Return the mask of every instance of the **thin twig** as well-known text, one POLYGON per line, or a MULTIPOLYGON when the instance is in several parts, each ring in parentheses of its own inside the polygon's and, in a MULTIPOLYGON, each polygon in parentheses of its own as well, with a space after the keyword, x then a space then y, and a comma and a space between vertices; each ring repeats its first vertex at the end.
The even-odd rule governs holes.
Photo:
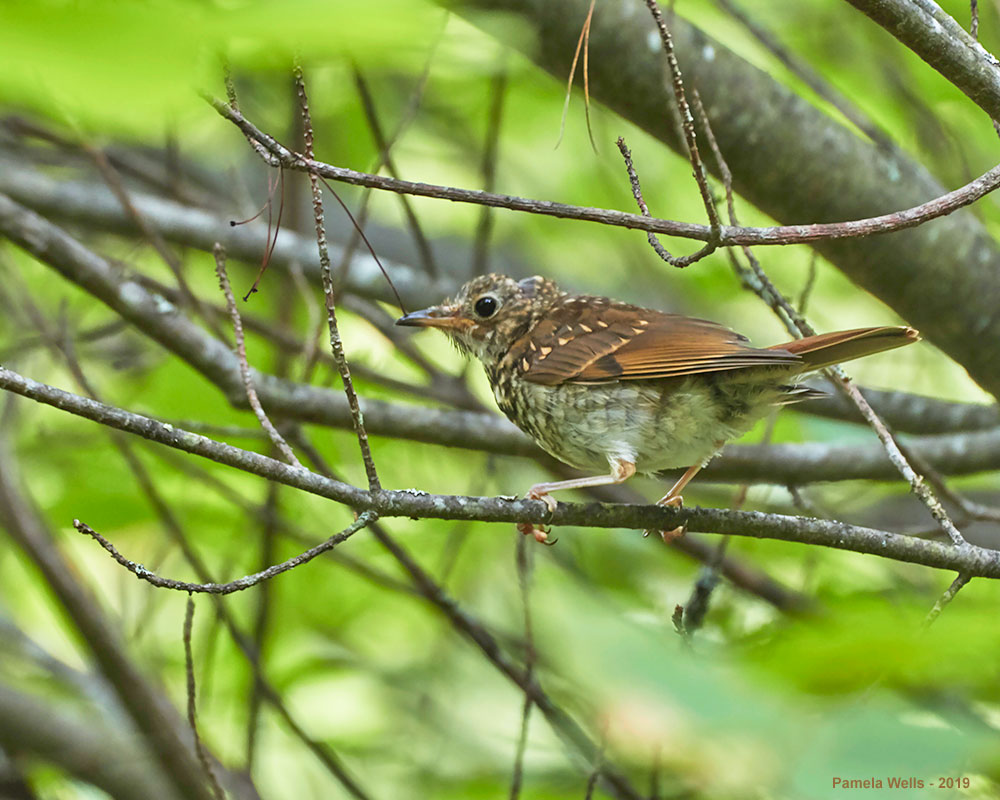
MULTIPOLYGON (((358 800, 365 800, 368 796, 346 769, 335 752, 330 747, 309 737, 290 712, 279 694, 266 678, 259 663, 258 652, 239 628, 219 596, 215 595, 217 615, 252 668, 255 686, 283 719, 291 732, 302 741, 337 780, 358 800)), ((160 519, 168 538, 175 543, 202 583, 212 583, 209 571, 188 540, 176 515, 161 494, 143 463, 134 452, 130 442, 116 430, 109 428, 110 439, 135 477, 137 484, 160 519)), ((95 389, 77 360, 71 339, 67 336, 58 336, 51 332, 48 325, 28 297, 23 297, 22 304, 49 344, 62 354, 72 375, 81 388, 95 399, 99 400, 95 389)), ((213 477, 204 473, 199 476, 199 481, 212 485, 213 477)))
MULTIPOLYGON (((254 516, 261 520, 259 563, 265 568, 275 559, 277 532, 280 526, 279 500, 281 487, 275 484, 269 484, 264 504, 254 516)), ((255 674, 250 690, 247 713, 245 759, 247 772, 252 774, 258 749, 261 714, 264 697, 262 682, 255 674)), ((259 665, 261 661, 271 618, 273 594, 270 582, 263 582, 259 586, 251 634, 251 643, 259 665)))
MULTIPOLYGON (((723 535, 717 545, 712 559, 702 567, 688 600, 683 609, 682 630, 688 642, 701 626, 708 611, 712 594, 721 581, 720 568, 731 538, 723 535)), ((739 488, 730 506, 732 510, 740 510, 746 502, 750 484, 744 483, 739 488)), ((762 439, 762 444, 768 444, 773 436, 777 417, 777 413, 772 413, 769 418, 762 439)))
MULTIPOLYGON (((238 408, 247 403, 237 360, 230 347, 208 335, 182 315, 163 313, 162 296, 143 287, 139 280, 86 247, 57 226, 0 194, 0 229, 13 242, 112 309, 142 332, 200 372, 238 408)), ((706 475, 720 480, 761 481, 783 484, 871 477, 892 480, 894 471, 879 447, 806 444, 774 447, 764 451, 735 446, 707 468, 706 475)), ((953 474, 995 469, 1000 463, 1000 433, 995 406, 948 403, 903 393, 888 393, 894 409, 906 411, 893 426, 919 431, 928 419, 927 430, 976 430, 945 437, 931 437, 915 442, 942 472, 953 474)), ((494 414, 445 411, 366 400, 363 407, 369 430, 376 434, 498 453, 538 456, 538 448, 526 435, 494 414)), ((278 379, 271 375, 255 373, 255 384, 265 407, 288 418, 349 428, 354 424, 348 402, 342 393, 278 379)), ((836 411, 837 418, 846 418, 846 411, 836 411)))
POLYGON ((208 754, 205 749, 198 731, 196 709, 196 692, 193 657, 192 652, 192 634, 194 611, 194 603, 193 596, 189 595, 187 599, 182 638, 184 647, 187 697, 187 718, 192 735, 198 759, 208 779, 211 790, 216 800, 223 800, 224 794, 212 767, 208 754))
POLYGON ((589 775, 585 790, 584 800, 592 800, 596 788, 597 782, 601 775, 606 744, 606 730, 603 730, 598 751, 591 771, 589 775))
POLYGON ((234 227, 253 221, 266 209, 267 215, 267 233, 264 246, 261 252, 259 269, 249 289, 242 298, 246 303, 252 295, 257 293, 264 275, 271 262, 281 228, 281 223, 284 211, 284 169, 278 164, 276 179, 269 173, 268 178, 268 190, 265 202, 261 210, 247 220, 237 221, 230 221, 230 226, 234 227), (273 201, 276 191, 279 198, 278 210, 276 220, 273 211, 273 201))
MULTIPOLYGON (((354 428, 361 451, 370 491, 379 491, 381 486, 373 459, 357 395, 351 379, 350 371, 340 335, 336 315, 336 305, 333 279, 326 239, 322 193, 316 173, 310 171, 309 175, 312 192, 317 244, 319 253, 329 329, 330 346, 336 361, 350 409, 354 428)), ((310 112, 301 67, 296 65, 294 73, 302 117, 306 156, 311 159, 313 154, 313 131, 310 112)))
MULTIPOLYGON (((431 45, 420 76, 395 129, 384 143, 370 171, 376 174, 386 165, 389 153, 405 132, 415 116, 422 100, 430 74, 431 66, 444 30, 443 26, 431 45)), ((352 219, 354 226, 347 244, 343 247, 340 262, 335 272, 338 281, 345 282, 359 241, 364 239, 367 247, 377 261, 373 249, 364 236, 364 227, 367 222, 370 206, 374 193, 369 187, 361 196, 356 220, 352 219)))
POLYGON ((583 59, 583 76, 586 126, 591 146, 595 154, 598 152, 597 145, 594 138, 590 111, 591 107, 589 83, 589 47, 593 16, 596 0, 591 0, 584 26, 583 59))
POLYGON ((268 163, 319 175, 326 179, 389 191, 452 201, 497 207, 548 216, 594 222, 715 243, 717 247, 797 244, 848 238, 857 238, 915 227, 969 205, 1000 187, 1000 164, 964 186, 914 207, 879 216, 837 223, 762 227, 721 226, 716 235, 708 225, 679 222, 601 208, 585 207, 439 185, 400 180, 331 165, 289 150, 220 100, 209 98, 210 102, 219 114, 237 126, 245 135, 265 147, 270 157, 268 163))
MULTIPOLYGON (((572 88, 580 55, 585 46, 585 41, 589 42, 589 31, 595 2, 592 0, 578 38, 567 81, 564 103, 561 118, 559 135, 554 149, 559 147, 563 138, 569 106, 572 95, 572 88)), ((585 51, 585 88, 589 90, 589 83, 586 73, 586 63, 588 56, 585 51)), ((589 130, 589 91, 585 100, 587 105, 588 132, 589 130)))
POLYGON ((23 492, 17 469, 17 461, 7 447, 6 436, 0 436, 0 516, 6 534, 34 565, 50 588, 54 598, 78 633, 95 665, 134 725, 134 735, 143 742, 144 757, 161 768, 176 796, 193 800, 211 800, 212 796, 206 786, 202 769, 191 749, 185 724, 161 690, 150 683, 127 649, 118 629, 84 583, 78 567, 58 545, 47 523, 40 515, 34 502, 23 492))
MULTIPOLYGON (((462 608, 445 590, 377 520, 370 527, 372 535, 389 553, 409 577, 416 592, 441 611, 457 632, 468 638, 497 670, 508 678, 528 696, 556 733, 575 751, 581 755, 594 767, 600 762, 603 748, 597 746, 575 720, 560 707, 544 692, 537 679, 530 679, 502 649, 496 637, 478 620, 462 608)), ((608 788, 615 797, 639 800, 640 795, 617 769, 605 764, 602 773, 608 788)), ((300 440, 300 447, 311 457, 315 456, 314 467, 330 480, 337 480, 320 454, 313 449, 307 449, 300 440)))
MULTIPOLYGON (((498 70, 491 83, 490 94, 490 105, 487 121, 487 130, 480 167, 485 191, 492 191, 495 185, 501 125, 508 78, 508 70, 505 62, 498 70)), ((481 210, 473 244, 472 269, 470 274, 477 275, 489 272, 490 239, 493 227, 493 213, 490 207, 484 206, 481 210)))
MULTIPOLYGON (((688 256, 678 257, 673 256, 659 240, 655 233, 647 231, 647 239, 650 245, 660 258, 672 266, 679 268, 683 268, 698 261, 714 252, 716 248, 713 244, 707 244, 688 256)), ((650 218, 648 207, 643 196, 638 176, 634 168, 630 151, 623 137, 618 137, 617 145, 624 159, 633 195, 642 215, 646 218, 650 218)))
POLYGON ((883 445, 889 458, 900 473, 909 483, 913 492, 927 507, 933 517, 955 545, 961 546, 967 542, 952 521, 948 514, 922 476, 917 474, 903 454, 891 433, 851 379, 846 375, 840 367, 833 367, 830 371, 839 381, 844 390, 876 433, 883 445))
POLYGON ((815 284, 818 272, 817 266, 818 254, 814 249, 810 257, 807 278, 799 296, 797 305, 799 314, 805 316, 808 302, 815 284))
POLYGON ((717 245, 721 222, 708 183, 707 174, 698 149, 694 120, 686 98, 683 79, 674 48, 672 36, 661 13, 656 0, 646 0, 646 4, 657 26, 670 71, 675 99, 680 116, 686 145, 696 181, 710 224, 710 236, 707 242, 711 245, 717 245))
MULTIPOLYGON (((279 694, 268 681, 262 671, 256 651, 238 627, 220 597, 216 594, 215 599, 218 617, 252 668, 255 683, 294 735, 304 743, 335 778, 358 800, 366 800, 368 795, 348 772, 335 752, 327 745, 310 738, 289 711, 279 694)), ((175 543, 202 583, 212 583, 208 570, 184 534, 181 524, 151 478, 150 474, 127 441, 111 428, 111 440, 134 475, 140 489, 160 518, 167 536, 175 543)), ((69 370, 83 390, 98 400, 95 389, 78 362, 70 338, 54 334, 26 296, 22 304, 42 332, 43 337, 64 356, 69 370)), ((198 479, 211 485, 213 477, 202 473, 198 479)), ((144 708, 144 714, 148 714, 148 708, 144 708)))
MULTIPOLYGON (((352 74, 365 117, 379 152, 378 160, 393 177, 398 177, 399 173, 390 152, 395 140, 388 139, 382 129, 373 97, 366 80, 358 67, 353 66, 352 74)), ((430 243, 424 233, 407 195, 400 195, 399 197, 405 218, 414 240, 421 265, 430 276, 436 277, 439 272, 430 243)))
POLYGON ((266 569, 223 584, 213 583, 196 583, 179 581, 158 576, 141 565, 122 556, 112 543, 88 525, 77 519, 73 521, 74 527, 81 533, 88 535, 96 541, 121 565, 141 579, 147 581, 156 587, 192 593, 203 593, 223 595, 244 590, 308 562, 339 545, 360 530, 371 524, 379 516, 374 511, 364 511, 351 525, 319 544, 283 562, 271 566, 266 569))
POLYGON ((226 300, 226 304, 232 321, 236 346, 236 352, 248 401, 261 426, 286 461, 295 466, 302 466, 290 447, 271 422, 261 404, 254 386, 246 351, 242 322, 229 281, 226 269, 226 252, 221 244, 217 243, 213 249, 219 283, 226 300))
POLYGON ((951 488, 942 475, 927 462, 920 452, 903 444, 899 444, 901 449, 906 457, 923 476, 943 499, 958 508, 965 518, 1000 523, 1000 509, 972 501, 951 488))
POLYGON ((972 576, 964 573, 959 573, 952 583, 935 603, 925 619, 923 623, 924 630, 931 625, 938 617, 946 605, 950 603, 958 592, 970 581, 972 576))
POLYGON ((103 150, 84 142, 82 149, 93 161, 106 184, 115 196, 124 211, 174 275, 183 303, 197 312, 214 334, 221 337, 221 332, 201 301, 191 288, 184 275, 183 266, 180 261, 167 245, 159 231, 133 204, 119 174, 103 150))
MULTIPOLYGON (((301 381, 308 382, 316 363, 327 354, 319 347, 319 332, 323 324, 321 312, 298 260, 289 263, 288 270, 293 283, 305 306, 307 318, 305 328, 309 333, 306 338, 304 350, 302 350, 304 363, 301 381)), ((289 335, 286 339, 283 331, 275 331, 286 344, 296 344, 297 349, 301 349, 301 344, 289 335)), ((333 356, 326 356, 332 360, 333 356)))
MULTIPOLYGON (((799 336, 807 324, 800 314, 791 306, 774 286, 764 271, 758 259, 749 246, 742 244, 741 249, 749 265, 749 270, 740 263, 736 253, 732 248, 727 251, 731 264, 743 284, 761 297, 775 312, 793 335, 799 336)), ((730 223, 737 226, 738 222, 732 185, 732 174, 718 144, 708 117, 698 93, 695 89, 692 93, 692 104, 701 121, 705 136, 716 162, 725 193, 727 211, 730 223)))
MULTIPOLYGON (((529 549, 527 537, 518 535, 515 549, 517 574, 523 613, 525 652, 524 675, 528 683, 533 683, 536 658, 530 602, 530 591, 532 566, 531 561, 534 548, 529 549)), ((533 702, 530 692, 525 692, 522 708, 520 729, 516 747, 513 773, 509 796, 509 800, 518 800, 523 782, 524 757, 528 740, 530 713, 533 702)))

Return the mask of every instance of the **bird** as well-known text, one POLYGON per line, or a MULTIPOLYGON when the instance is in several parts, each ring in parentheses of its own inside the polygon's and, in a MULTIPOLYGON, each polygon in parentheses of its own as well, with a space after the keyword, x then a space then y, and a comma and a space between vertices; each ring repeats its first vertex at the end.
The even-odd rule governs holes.
MULTIPOLYGON (((554 281, 538 275, 519 280, 500 274, 484 274, 466 282, 452 299, 398 318, 396 325, 443 330, 463 354, 477 358, 482 364, 498 406, 510 420, 557 460, 591 474, 580 478, 534 484, 525 497, 544 501, 552 513, 557 508, 551 492, 623 483, 634 475, 685 467, 685 472, 658 502, 664 505, 681 507, 683 489, 726 443, 743 435, 773 408, 825 394, 796 382, 805 373, 916 342, 920 333, 908 326, 869 327, 813 335, 765 348, 752 347, 746 337, 716 322, 637 306, 600 296, 572 294, 561 290, 554 281)), ((523 522, 518 529, 548 543, 546 528, 523 522)), ((662 533, 667 540, 684 532, 680 528, 662 533)))

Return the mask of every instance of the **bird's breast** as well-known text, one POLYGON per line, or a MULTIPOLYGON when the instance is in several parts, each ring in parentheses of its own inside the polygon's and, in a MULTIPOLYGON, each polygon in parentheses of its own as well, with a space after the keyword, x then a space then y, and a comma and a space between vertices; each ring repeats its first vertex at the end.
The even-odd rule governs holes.
POLYGON ((563 384, 552 386, 530 383, 503 371, 488 375, 498 404, 507 417, 554 457, 574 467, 600 472, 606 469, 610 458, 620 458, 635 463, 639 473, 650 473, 677 467, 685 467, 708 460, 719 448, 720 444, 744 434, 769 408, 774 399, 753 386, 725 385, 704 376, 666 381, 616 381, 603 384, 563 384))

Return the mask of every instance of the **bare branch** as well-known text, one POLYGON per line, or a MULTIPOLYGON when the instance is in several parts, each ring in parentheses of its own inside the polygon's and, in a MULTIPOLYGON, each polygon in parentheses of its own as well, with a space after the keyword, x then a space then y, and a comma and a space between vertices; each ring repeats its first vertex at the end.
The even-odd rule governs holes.
MULTIPOLYGON (((319 255, 327 313, 330 346, 336 362, 350 410, 354 430, 357 437, 370 489, 374 492, 379 491, 381 487, 373 459, 358 397, 353 385, 337 322, 334 284, 326 238, 322 194, 317 174, 310 172, 309 174, 319 255)), ((295 81, 303 122, 303 128, 306 156, 311 159, 313 148, 313 129, 301 67, 295 66, 295 81)))
MULTIPOLYGON (((378 162, 383 165, 393 177, 398 177, 398 171, 390 152, 402 129, 398 128, 392 139, 386 137, 380 124, 374 100, 366 80, 360 70, 355 66, 352 70, 352 75, 368 125, 379 153, 378 162)), ((424 233, 407 195, 398 195, 408 227, 415 242, 422 268, 431 276, 437 276, 439 272, 430 243, 424 233)), ((422 91, 427 72, 421 80, 418 89, 417 98, 422 91)))
POLYGON ((605 209, 582 207, 473 190, 400 180, 356 171, 324 163, 291 151, 219 100, 211 99, 212 104, 221 115, 239 127, 244 134, 264 146, 282 166, 350 184, 377 188, 387 191, 502 208, 554 217, 581 220, 716 243, 720 247, 743 245, 788 245, 867 236, 912 228, 967 206, 1000 187, 1000 165, 962 187, 914 207, 878 216, 846 222, 752 228, 721 226, 716 237, 710 226, 670 221, 605 209))
POLYGON ((909 463, 889 430, 874 411, 854 384, 846 375, 840 367, 835 367, 830 371, 839 377, 846 392, 867 420, 882 443, 890 460, 900 473, 909 483, 914 494, 923 502, 942 529, 956 545, 961 545, 966 541, 952 521, 931 488, 909 463))
MULTIPOLYGON (((945 192, 924 167, 912 159, 882 151, 728 48, 724 43, 678 15, 670 22, 674 45, 686 76, 695 82, 716 125, 716 134, 732 168, 734 188, 764 213, 786 223, 867 218, 906 206, 916 206, 945 192)), ((995 313, 995 282, 1000 252, 988 229, 971 214, 960 213, 896 235, 815 243, 826 258, 859 286, 877 296, 924 333, 927 339, 960 362, 984 388, 1000 395, 1000 320, 995 313), (979 326, 977 337, 969 337, 968 326, 950 324, 956 295, 963 298, 963 315, 979 326)), ((591 32, 591 91, 594 97, 635 125, 683 154, 683 145, 663 115, 672 105, 669 82, 655 65, 663 60, 658 47, 622 46, 621 42, 648 43, 657 35, 646 14, 636 13, 637 2, 601 4, 591 32)), ((587 0, 547 3, 516 0, 461 0, 447 4, 474 24, 521 51, 543 69, 561 79, 570 61, 575 34, 563 23, 568 14, 582 14, 587 0), (528 38, 494 21, 502 16, 481 11, 503 11, 518 17, 535 35, 528 38)), ((844 36, 859 35, 867 21, 859 16, 857 30, 845 30, 844 36)))
MULTIPOLYGON (((508 71, 505 63, 493 78, 490 89, 490 104, 487 123, 487 131, 480 163, 484 189, 492 192, 495 186, 496 170, 499 153, 499 143, 504 101, 507 89, 508 71)), ((484 205, 481 210, 473 244, 473 254, 471 262, 471 274, 475 275, 489 273, 490 249, 490 239, 493 228, 493 214, 490 207, 484 205)))
POLYGON ((898 148, 885 132, 858 107, 828 82, 804 60, 800 58, 787 48, 774 36, 732 0, 715 0, 716 4, 725 10, 736 20, 787 69, 801 80, 820 97, 831 104, 848 120, 880 147, 888 151, 894 151, 898 148))
POLYGON ((923 626, 926 630, 937 618, 946 605, 950 603, 958 592, 971 580, 972 576, 964 573, 959 573, 949 587, 935 603, 931 610, 924 621, 923 626))
POLYGON ((1000 577, 1000 552, 970 545, 947 545, 839 522, 756 512, 741 512, 695 508, 675 508, 656 505, 624 505, 559 503, 552 515, 541 501, 483 497, 433 495, 413 490, 367 492, 356 487, 138 415, 27 379, 5 368, 0 368, 0 388, 115 428, 362 510, 369 510, 386 517, 398 516, 502 522, 537 522, 544 519, 554 525, 574 525, 599 528, 672 529, 683 525, 693 531, 792 541, 854 551, 984 577, 1000 577))
MULTIPOLYGON (((529 549, 528 537, 518 535, 515 547, 515 559, 523 614, 525 649, 524 677, 528 683, 533 683, 536 657, 530 600, 533 548, 529 549)), ((526 690, 522 707, 520 728, 516 746, 513 772, 509 794, 509 800, 518 800, 523 782, 524 757, 527 745, 531 710, 533 703, 531 695, 526 690)))
MULTIPOLYGON (((902 432, 937 433, 988 428, 1000 425, 1000 410, 994 405, 955 403, 906 393, 863 390, 870 402, 894 429, 902 432)), ((19 198, 57 216, 68 216, 107 230, 128 224, 116 202, 106 203, 107 195, 74 183, 58 184, 45 177, 15 169, 0 170, 0 187, 13 188, 19 198)), ((0 225, 6 235, 23 246, 108 303, 115 292, 116 272, 110 265, 98 276, 81 260, 86 248, 53 248, 56 241, 69 239, 58 227, 20 208, 8 218, 0 217, 0 225), (45 235, 38 246, 30 247, 29 230, 45 235), (57 249, 64 263, 52 262, 57 249)), ((168 230, 167 237, 211 252, 215 234, 222 233, 228 252, 244 259, 257 257, 263 242, 248 229, 230 229, 221 218, 215 222, 202 213, 169 202, 134 196, 133 201, 153 223, 168 230)), ((494 417, 479 416, 477 424, 461 425, 477 447, 495 452, 531 452, 532 446, 514 427, 494 417), (485 425, 483 437, 478 434, 477 425, 485 425)), ((409 267, 391 264, 395 282, 405 282, 404 293, 420 301, 435 302, 453 290, 451 285, 422 282, 409 267)), ((272 259, 290 267, 290 263, 315 263, 315 244, 285 230, 272 259), (294 241, 294 246, 284 247, 285 241, 294 241)), ((341 397, 323 391, 324 398, 310 404, 309 419, 336 425, 350 424, 348 410, 341 397)), ((858 410, 841 398, 832 397, 802 405, 796 410, 839 419, 861 420, 858 410)), ((364 283, 350 283, 347 290, 371 296, 377 292, 381 278, 373 262, 370 272, 353 269, 350 281, 364 277, 364 283)), ((178 353, 227 391, 231 401, 244 394, 235 378, 222 382, 205 365, 178 353)), ((421 419, 424 409, 413 409, 414 416, 398 415, 391 419, 393 430, 406 437, 413 421, 421 419)), ((378 427, 378 403, 362 400, 362 409, 373 434, 388 430, 378 427)), ((152 333, 155 327, 133 318, 132 322, 177 353, 176 345, 152 333)), ((427 438, 434 426, 421 426, 420 440, 460 444, 453 439, 427 438)), ((302 417, 292 408, 282 408, 283 415, 302 417)), ((263 392, 265 405, 271 407, 276 399, 263 392)), ((454 425, 443 424, 437 431, 445 434, 454 425)), ((176 319, 175 324, 188 330, 187 320, 176 319)), ((208 344, 206 352, 214 355, 216 347, 208 344)), ((173 297, 163 286, 155 291, 173 297)))
POLYGON ((277 449, 288 463, 297 466, 301 465, 294 453, 269 419, 261 404, 255 389, 247 357, 242 322, 229 281, 225 266, 226 254, 222 245, 217 243, 213 249, 216 265, 216 271, 219 281, 233 325, 237 357, 248 401, 261 426, 277 449))
MULTIPOLYGON (((372 535, 396 561, 409 577, 416 592, 437 608, 457 631, 469 639, 498 671, 517 685, 545 717, 552 728, 572 750, 581 755, 595 769, 601 760, 599 749, 575 720, 545 693, 536 678, 530 677, 505 654, 495 636, 478 620, 462 608, 444 589, 379 522, 375 520, 370 527, 372 535)), ((640 800, 641 796, 621 773, 610 764, 601 763, 601 775, 610 793, 615 797, 630 800, 640 800)), ((336 479, 318 452, 302 447, 303 451, 315 458, 314 466, 328 478, 336 479)))
POLYGON ((190 594, 187 600, 182 635, 185 659, 186 684, 187 696, 187 717, 189 726, 193 736, 195 749, 200 763, 216 800, 224 800, 224 794, 213 771, 209 757, 198 732, 196 706, 196 690, 192 646, 191 642, 194 613, 194 600, 190 594))
MULTIPOLYGON (((4 162, 0 174, 0 191, 45 214, 112 232, 134 234, 139 231, 112 194, 100 184, 56 180, 35 170, 4 162)), ((271 239, 263 222, 232 228, 228 218, 217 213, 149 195, 134 193, 130 199, 135 208, 170 241, 210 253, 216 241, 222 244, 230 257, 250 263, 260 262, 262 252, 271 246, 271 239)), ((444 280, 432 281, 421 271, 401 262, 382 258, 401 293, 413 302, 427 304, 438 300, 453 290, 454 283, 444 280)), ((337 287, 340 292, 348 292, 369 298, 393 302, 394 297, 374 259, 369 254, 359 253, 352 258, 352 268, 337 287)), ((310 278, 320 276, 315 237, 309 238, 285 228, 275 238, 270 264, 288 269, 292 262, 299 263, 310 278)), ((332 258, 342 258, 347 248, 329 243, 332 258)))
POLYGON ((54 704, 51 697, 38 698, 0 684, 0 744, 6 750, 47 761, 76 778, 102 790, 117 800, 181 800, 190 796, 179 791, 170 776, 164 775, 162 767, 131 729, 123 730, 109 728, 96 714, 90 713, 84 718, 66 713, 63 706, 54 704))
POLYGON ((646 4, 654 19, 667 60, 676 104, 680 115, 681 125, 689 158, 693 169, 694 175, 710 224, 710 237, 708 241, 711 246, 717 241, 721 223, 707 180, 707 174, 699 153, 693 117, 687 101, 681 72, 674 49, 673 39, 660 11, 658 3, 654 0, 646 0, 646 4))
MULTIPOLYGON (((687 256, 679 257, 673 256, 658 239, 656 234, 652 232, 647 232, 647 241, 661 259, 672 266, 679 268, 683 268, 700 260, 715 251, 717 247, 710 243, 687 256)), ((623 137, 618 137, 617 145, 623 157, 629 178, 633 196, 643 216, 650 218, 648 207, 643 196, 639 179, 633 165, 631 153, 627 146, 623 137)))
POLYGON ((1000 119, 1000 72, 998 59, 990 53, 952 17, 930 0, 847 0, 851 4, 884 28, 957 87, 993 119, 1000 119))
POLYGON ((88 525, 79 520, 74 520, 73 525, 80 532, 89 536, 99 543, 117 562, 139 578, 157 587, 192 593, 203 593, 223 595, 245 590, 308 562, 330 550, 349 538, 355 533, 371 524, 378 516, 373 512, 363 512, 351 525, 319 544, 283 562, 271 566, 261 571, 223 584, 213 583, 192 583, 163 578, 153 573, 141 565, 122 556, 112 543, 88 525))

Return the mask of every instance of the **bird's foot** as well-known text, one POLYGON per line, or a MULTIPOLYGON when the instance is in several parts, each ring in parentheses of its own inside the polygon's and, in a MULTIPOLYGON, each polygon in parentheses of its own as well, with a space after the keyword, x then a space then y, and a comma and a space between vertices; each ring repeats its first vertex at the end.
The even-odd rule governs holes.
POLYGON ((545 503, 551 515, 556 511, 557 505, 557 501, 547 491, 540 490, 538 486, 533 486, 525 495, 525 499, 539 500, 545 503))
POLYGON ((524 535, 532 535, 538 542, 547 546, 552 546, 559 540, 555 539, 549 539, 548 535, 552 529, 543 525, 538 525, 530 523, 517 523, 516 527, 519 532, 524 535))
POLYGON ((682 525, 668 531, 666 530, 659 532, 665 544, 670 544, 674 541, 684 536, 686 532, 686 525, 682 525))
MULTIPOLYGON (((660 531, 659 534, 665 543, 669 544, 681 537, 686 533, 686 525, 682 525, 673 529, 660 531)), ((657 502, 658 505, 680 508, 683 508, 683 497, 680 495, 668 495, 657 502)), ((648 536, 650 531, 644 531, 644 536, 648 536)))
MULTIPOLYGON (((551 531, 551 528, 533 523, 517 523, 517 530, 524 535, 532 535, 540 543, 550 546, 556 543, 557 539, 549 539, 548 535, 551 531)), ((525 496, 526 499, 537 500, 544 502, 548 508, 550 515, 555 512, 557 505, 557 501, 548 493, 540 490, 535 486, 530 489, 525 496)))

